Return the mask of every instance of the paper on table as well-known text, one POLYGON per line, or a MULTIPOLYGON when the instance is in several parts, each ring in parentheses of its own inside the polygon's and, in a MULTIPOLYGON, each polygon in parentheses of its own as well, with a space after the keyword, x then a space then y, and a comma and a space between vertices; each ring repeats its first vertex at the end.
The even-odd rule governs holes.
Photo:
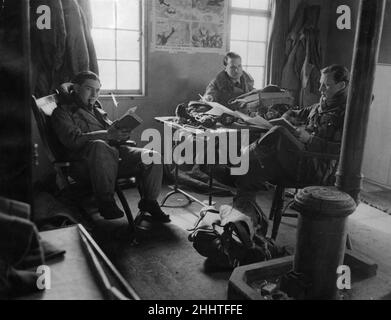
POLYGON ((208 102, 204 101, 203 103, 205 103, 212 107, 212 109, 204 113, 207 114, 219 116, 220 116, 223 114, 227 114, 235 117, 235 111, 233 111, 230 109, 216 102, 208 102))
POLYGON ((245 114, 238 111, 235 111, 236 116, 241 119, 245 122, 252 125, 259 127, 263 129, 269 129, 273 127, 273 126, 270 122, 258 115, 254 117, 251 117, 245 114))
POLYGON ((251 117, 243 113, 238 111, 234 111, 218 103, 214 102, 203 102, 206 103, 212 107, 213 108, 205 113, 207 114, 219 116, 223 114, 227 114, 240 119, 244 121, 245 123, 256 126, 262 129, 270 129, 273 125, 263 118, 259 116, 253 117, 251 117))

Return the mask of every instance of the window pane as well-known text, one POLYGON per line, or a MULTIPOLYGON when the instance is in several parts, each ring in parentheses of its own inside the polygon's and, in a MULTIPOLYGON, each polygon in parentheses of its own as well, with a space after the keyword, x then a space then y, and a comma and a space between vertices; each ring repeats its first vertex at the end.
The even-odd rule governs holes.
POLYGON ((117 59, 134 60, 139 60, 140 53, 139 50, 139 32, 137 31, 117 31, 117 59))
POLYGON ((93 19, 93 27, 99 27, 114 28, 115 26, 115 9, 114 0, 94 0, 92 6, 91 4, 91 8, 93 19))
POLYGON ((231 18, 231 40, 248 40, 248 33, 249 17, 244 15, 232 15, 231 18))
POLYGON ((140 24, 139 0, 117 0, 117 27, 120 28, 130 29, 135 30, 139 30, 140 24))
POLYGON ((246 65, 248 64, 247 59, 247 42, 243 41, 231 41, 230 46, 230 51, 232 51, 238 54, 242 57, 242 65, 246 65))
POLYGON ((260 89, 264 87, 264 68, 262 67, 246 67, 245 69, 254 79, 254 87, 258 89, 260 89))
POLYGON ((265 64, 265 59, 266 45, 263 43, 259 43, 249 42, 248 47, 248 65, 264 66, 265 64))
POLYGON ((269 0, 250 0, 250 7, 251 9, 268 10, 269 8, 269 0))
POLYGON ((267 35, 268 19, 264 17, 250 17, 249 22, 249 40, 254 41, 266 41, 267 39, 267 35))
POLYGON ((232 7, 241 8, 249 8, 250 2, 250 0, 232 0, 232 7))
POLYGON ((124 62, 120 61, 118 62, 117 63, 118 81, 118 85, 117 89, 122 90, 139 90, 140 88, 140 66, 139 62, 124 62))
POLYGON ((92 36, 96 51, 98 59, 115 59, 115 32, 116 31, 112 30, 92 29, 92 36))
POLYGON ((98 60, 99 74, 102 85, 102 89, 108 90, 112 90, 116 89, 115 82, 115 76, 116 78, 115 71, 115 62, 113 61, 102 61, 98 60))

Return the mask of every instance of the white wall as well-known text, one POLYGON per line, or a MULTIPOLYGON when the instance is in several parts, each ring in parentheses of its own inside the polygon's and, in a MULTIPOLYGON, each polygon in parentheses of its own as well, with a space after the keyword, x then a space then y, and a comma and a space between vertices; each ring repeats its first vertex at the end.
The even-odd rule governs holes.
POLYGON ((374 88, 375 99, 372 105, 370 113, 365 149, 363 165, 363 171, 364 177, 373 181, 384 185, 391 186, 391 65, 385 65, 379 64, 377 67, 374 88))

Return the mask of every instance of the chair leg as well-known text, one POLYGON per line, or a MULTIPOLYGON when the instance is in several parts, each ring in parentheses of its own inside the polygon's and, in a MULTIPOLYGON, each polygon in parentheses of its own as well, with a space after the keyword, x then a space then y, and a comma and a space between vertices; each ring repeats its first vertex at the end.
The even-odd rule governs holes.
POLYGON ((277 194, 278 186, 275 186, 274 194, 273 197, 272 204, 269 215, 269 220, 271 220, 272 221, 274 217, 277 204, 278 200, 277 194))
POLYGON ((273 201, 273 205, 271 215, 273 215, 273 222, 271 238, 275 241, 277 236, 282 214, 284 201, 284 194, 285 188, 282 186, 278 185, 276 188, 273 201))
POLYGON ((294 200, 292 200, 283 208, 282 213, 282 217, 285 217, 298 218, 298 214, 296 213, 286 213, 286 211, 294 202, 294 200))
POLYGON ((134 221, 130 208, 126 199, 124 195, 120 186, 116 182, 115 190, 117 194, 123 208, 125 212, 129 225, 129 230, 133 235, 135 232, 135 226, 134 221))
POLYGON ((350 250, 353 250, 353 248, 351 240, 349 234, 347 234, 346 241, 346 248, 350 250))

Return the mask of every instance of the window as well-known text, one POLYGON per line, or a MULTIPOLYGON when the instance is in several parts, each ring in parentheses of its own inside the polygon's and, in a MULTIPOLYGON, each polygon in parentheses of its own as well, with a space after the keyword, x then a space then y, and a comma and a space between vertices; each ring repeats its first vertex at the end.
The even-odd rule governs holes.
POLYGON ((243 69, 250 74, 254 79, 256 88, 264 88, 265 66, 267 57, 266 54, 269 29, 269 24, 271 15, 270 8, 271 7, 270 0, 231 0, 231 6, 230 11, 231 17, 230 50, 239 54, 242 58, 243 69))
POLYGON ((144 86, 143 29, 143 15, 142 0, 95 0, 91 2, 93 22, 92 35, 97 55, 100 76, 102 83, 102 89, 103 93, 114 92, 118 94, 142 94, 144 86))

